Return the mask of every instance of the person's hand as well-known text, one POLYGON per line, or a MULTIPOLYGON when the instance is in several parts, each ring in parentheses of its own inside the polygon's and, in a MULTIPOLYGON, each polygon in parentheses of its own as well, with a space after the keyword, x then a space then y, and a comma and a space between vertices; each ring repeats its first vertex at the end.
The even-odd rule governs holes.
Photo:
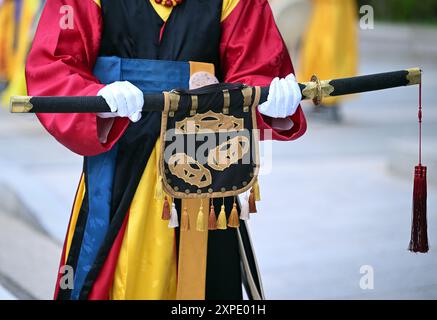
POLYGON ((284 79, 275 78, 270 85, 269 93, 267 101, 258 106, 258 111, 262 114, 274 118, 287 118, 295 113, 302 99, 301 91, 294 75, 290 74, 284 79))
POLYGON ((97 95, 103 97, 111 109, 111 113, 100 113, 97 115, 101 118, 128 117, 132 122, 136 122, 140 120, 142 115, 141 113, 144 103, 144 96, 142 91, 128 81, 119 81, 109 84, 100 90, 97 95))

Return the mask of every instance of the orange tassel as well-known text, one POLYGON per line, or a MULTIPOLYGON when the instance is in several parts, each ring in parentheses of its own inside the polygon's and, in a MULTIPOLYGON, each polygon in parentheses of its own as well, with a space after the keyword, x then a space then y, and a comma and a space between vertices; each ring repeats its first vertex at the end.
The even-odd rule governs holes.
POLYGON ((181 231, 189 231, 190 229, 190 220, 188 212, 186 207, 185 207, 182 214, 181 221, 181 231))
POLYGON ((249 201, 249 213, 257 213, 256 202, 254 189, 252 188, 250 192, 249 201))
POLYGON ((162 220, 169 221, 171 216, 170 205, 167 197, 165 197, 164 204, 163 203, 162 220))
POLYGON ((214 205, 211 205, 209 218, 208 229, 211 230, 216 230, 217 228, 217 219, 215 211, 214 205))
POLYGON ((228 226, 232 228, 238 228, 240 225, 238 212, 237 207, 237 205, 234 201, 233 208, 229 217, 228 222, 228 226))

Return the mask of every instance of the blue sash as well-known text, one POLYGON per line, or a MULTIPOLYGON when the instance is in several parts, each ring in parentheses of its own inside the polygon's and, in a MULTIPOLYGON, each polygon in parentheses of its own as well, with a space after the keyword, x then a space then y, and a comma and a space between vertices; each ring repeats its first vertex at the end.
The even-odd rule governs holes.
MULTIPOLYGON (((110 216, 112 192, 118 149, 117 143, 112 150, 101 155, 85 158, 86 164, 86 184, 89 208, 88 215, 78 260, 75 272, 74 285, 71 298, 78 299, 87 275, 91 269, 99 250, 105 239, 110 223, 110 216)), ((100 57, 95 64, 94 75, 104 84, 109 84, 116 81, 129 81, 145 93, 153 93, 167 91, 176 88, 189 88, 190 64, 186 62, 136 59, 124 59, 116 57, 100 57)))

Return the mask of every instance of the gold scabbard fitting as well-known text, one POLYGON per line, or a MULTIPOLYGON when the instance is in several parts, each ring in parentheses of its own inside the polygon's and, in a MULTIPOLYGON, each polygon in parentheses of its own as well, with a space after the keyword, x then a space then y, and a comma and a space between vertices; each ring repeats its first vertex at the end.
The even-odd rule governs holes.
POLYGON ((223 90, 224 103, 223 110, 223 114, 228 115, 230 111, 230 94, 229 90, 223 90))
POLYGON ((178 109, 179 108, 180 96, 176 91, 171 91, 169 94, 170 105, 169 106, 169 117, 174 117, 175 113, 178 109))
POLYGON ((28 96, 15 96, 10 98, 10 112, 13 113, 28 113, 33 109, 33 105, 30 101, 32 97, 28 96))
POLYGON ((323 95, 322 86, 321 82, 316 75, 313 75, 310 80, 316 84, 316 90, 315 95, 313 99, 313 103, 316 105, 320 105, 322 103, 323 95))
POLYGON ((409 81, 408 85, 416 85, 421 83, 421 79, 422 71, 420 68, 412 68, 405 70, 408 72, 407 76, 407 80, 409 81))

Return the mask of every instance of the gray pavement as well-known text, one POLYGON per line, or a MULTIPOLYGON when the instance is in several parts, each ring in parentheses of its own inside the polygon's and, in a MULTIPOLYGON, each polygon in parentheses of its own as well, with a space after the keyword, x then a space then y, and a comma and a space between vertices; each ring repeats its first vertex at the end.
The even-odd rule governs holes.
MULTIPOLYGON (((415 255, 407 251, 410 230, 412 185, 412 171, 417 161, 416 138, 417 88, 403 88, 357 96, 345 101, 342 110, 344 121, 341 125, 332 125, 310 118, 308 132, 301 140, 291 143, 273 143, 273 170, 260 178, 263 199, 258 206, 260 212, 252 217, 250 225, 267 297, 281 299, 336 299, 437 298, 437 154, 437 29, 403 27, 399 28, 377 24, 375 30, 361 32, 361 74, 419 66, 424 69, 424 132, 425 136, 424 161, 429 167, 429 228, 431 251, 426 255, 415 255), (371 266, 374 274, 374 290, 360 289, 361 266, 371 266)), ((81 159, 61 146, 42 129, 33 116, 18 116, 0 111, 0 210, 10 214, 0 214, 0 299, 6 296, 42 298, 50 298, 72 200, 81 169, 81 159), (31 257, 23 264, 26 256, 31 257)), ((305 105, 305 110, 309 115, 310 107, 305 105)))

